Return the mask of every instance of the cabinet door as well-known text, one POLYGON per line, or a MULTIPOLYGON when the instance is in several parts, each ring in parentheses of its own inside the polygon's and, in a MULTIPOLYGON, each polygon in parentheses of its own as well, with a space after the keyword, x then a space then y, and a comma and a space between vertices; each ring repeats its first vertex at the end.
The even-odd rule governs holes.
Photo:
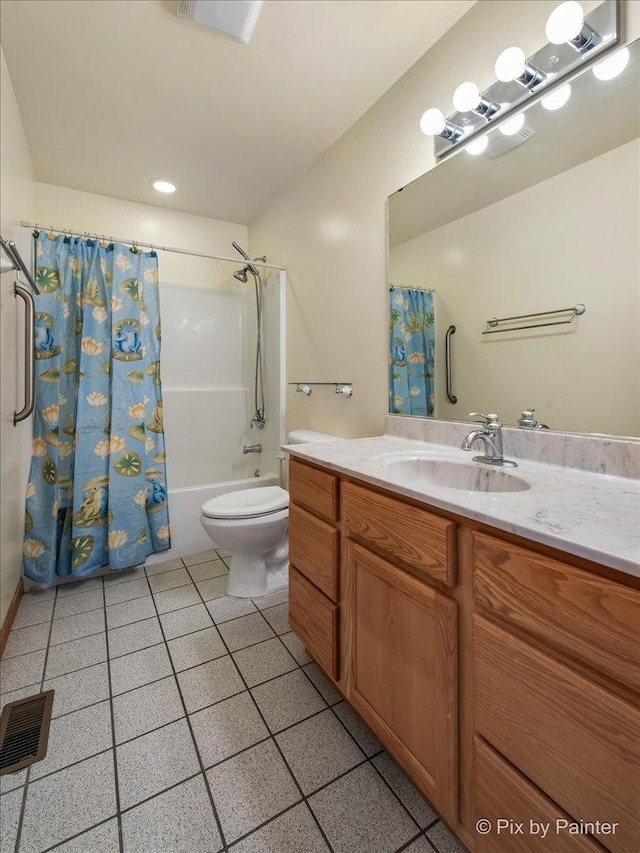
POLYGON ((451 824, 455 824, 457 817, 457 687, 456 604, 418 579, 359 546, 349 542, 346 567, 349 575, 348 605, 352 621, 351 670, 348 684, 349 700, 407 771, 425 795, 451 824))

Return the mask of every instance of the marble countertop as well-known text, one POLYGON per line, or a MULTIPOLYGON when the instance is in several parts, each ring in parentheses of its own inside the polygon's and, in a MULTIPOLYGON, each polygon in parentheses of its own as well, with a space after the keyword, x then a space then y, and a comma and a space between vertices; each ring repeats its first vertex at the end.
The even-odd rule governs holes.
POLYGON ((485 466, 472 462, 472 454, 450 446, 386 435, 381 437, 284 446, 284 450, 294 456, 323 466, 431 505, 636 576, 640 577, 640 481, 521 459, 518 467, 505 472, 528 481, 529 490, 515 492, 476 492, 410 481, 388 467, 388 454, 409 453, 424 453, 447 461, 485 466))

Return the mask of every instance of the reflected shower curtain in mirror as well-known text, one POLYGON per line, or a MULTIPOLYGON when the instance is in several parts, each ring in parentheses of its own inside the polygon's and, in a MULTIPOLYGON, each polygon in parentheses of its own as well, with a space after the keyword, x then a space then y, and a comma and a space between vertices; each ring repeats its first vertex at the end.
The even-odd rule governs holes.
POLYGON ((434 382, 435 346, 435 321, 433 292, 417 289, 396 287, 389 285, 389 410, 391 414, 422 416, 432 416, 434 412, 435 397, 434 382))
POLYGON ((160 317, 157 256, 116 244, 35 232, 36 280, 41 292, 36 298, 35 340, 36 390, 32 459, 27 494, 23 558, 25 576, 49 585, 57 575, 85 576, 104 566, 117 571, 143 562, 148 554, 170 548, 160 369, 160 317))

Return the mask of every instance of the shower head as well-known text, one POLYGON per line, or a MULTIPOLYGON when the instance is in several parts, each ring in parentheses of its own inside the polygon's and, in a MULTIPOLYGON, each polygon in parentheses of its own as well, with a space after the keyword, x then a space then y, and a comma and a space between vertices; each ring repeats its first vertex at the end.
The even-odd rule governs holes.
POLYGON ((233 277, 239 281, 243 283, 247 283, 247 275, 248 267, 246 267, 241 270, 239 270, 233 273, 233 277))
MULTIPOLYGON (((249 271, 254 276, 260 278, 260 274, 256 268, 252 263, 248 263, 244 270, 242 271, 244 274, 244 278, 235 274, 233 275, 241 281, 246 281, 246 272, 249 271)), ((246 252, 234 241, 232 241, 232 246, 241 254, 243 258, 249 262, 252 260, 246 252)), ((266 263, 266 256, 262 256, 262 257, 252 259, 255 261, 266 263)))

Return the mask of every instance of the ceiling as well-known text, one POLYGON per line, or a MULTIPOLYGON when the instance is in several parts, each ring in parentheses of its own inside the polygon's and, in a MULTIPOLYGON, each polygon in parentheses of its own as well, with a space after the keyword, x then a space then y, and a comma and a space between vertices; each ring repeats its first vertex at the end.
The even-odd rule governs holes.
POLYGON ((36 174, 39 181, 244 224, 248 224, 287 184, 306 171, 474 2, 469 0, 265 0, 249 45, 177 18, 177 0, 29 0, 1 0, 2 44, 21 112, 36 174), (151 179, 166 178, 178 186, 176 194, 163 198, 150 187, 151 179))

